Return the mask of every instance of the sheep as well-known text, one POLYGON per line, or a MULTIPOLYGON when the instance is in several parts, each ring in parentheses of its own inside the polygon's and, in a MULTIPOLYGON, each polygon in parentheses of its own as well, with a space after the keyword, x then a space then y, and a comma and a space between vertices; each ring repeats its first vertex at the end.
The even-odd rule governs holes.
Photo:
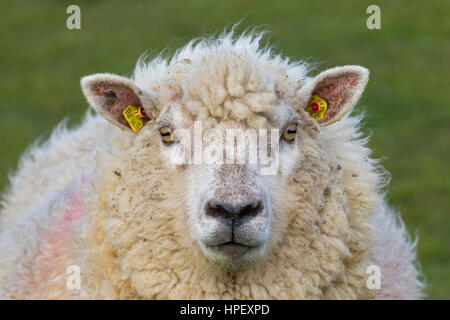
POLYGON ((379 162, 369 157, 371 152, 360 129, 362 116, 349 115, 368 83, 369 71, 361 66, 340 66, 323 71, 314 77, 309 76, 310 68, 305 62, 294 62, 260 46, 262 33, 248 33, 238 36, 230 32, 214 37, 193 40, 169 58, 140 59, 131 78, 106 73, 87 76, 81 79, 82 91, 97 115, 88 113, 81 125, 71 130, 59 125, 45 144, 32 146, 22 158, 8 190, 3 196, 0 217, 0 297, 10 299, 415 299, 423 297, 423 284, 415 256, 415 243, 411 242, 399 215, 388 206, 383 191, 388 179, 379 162), (257 145, 258 153, 265 154, 270 144, 269 164, 276 164, 269 173, 262 173, 268 165, 250 161, 250 136, 225 138, 227 130, 270 133, 270 142, 257 145), (223 142, 236 155, 245 155, 244 162, 226 162, 221 159, 223 142), (70 279, 79 275, 79 286, 70 286, 70 279))

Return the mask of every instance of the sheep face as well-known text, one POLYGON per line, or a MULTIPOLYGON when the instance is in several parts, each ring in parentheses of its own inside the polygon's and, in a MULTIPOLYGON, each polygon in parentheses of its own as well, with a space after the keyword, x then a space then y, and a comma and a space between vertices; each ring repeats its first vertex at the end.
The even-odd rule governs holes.
POLYGON ((155 124, 155 134, 161 135, 161 153, 167 161, 185 168, 188 182, 187 191, 189 218, 204 256, 212 263, 227 271, 239 271, 252 265, 263 257, 271 232, 271 228, 274 212, 286 181, 300 156, 299 146, 297 142, 297 129, 300 125, 300 117, 287 105, 279 105, 276 114, 268 116, 267 120, 272 124, 272 128, 253 128, 233 120, 219 121, 212 126, 203 121, 195 120, 182 104, 175 103, 163 109, 155 124))
POLYGON ((109 74, 92 75, 82 79, 83 91, 94 109, 112 123, 125 130, 136 131, 123 115, 128 105, 141 108, 145 112, 138 135, 144 132, 160 136, 160 156, 168 163, 172 163, 177 172, 183 171, 188 180, 186 187, 187 198, 186 209, 195 239, 207 260, 226 271, 236 272, 248 268, 262 259, 271 247, 272 239, 282 237, 287 226, 288 214, 283 208, 283 196, 294 191, 286 189, 288 179, 294 170, 300 170, 304 141, 316 140, 321 126, 325 126, 338 120, 348 112, 358 100, 368 80, 368 71, 362 67, 352 66, 339 67, 322 72, 316 78, 293 82, 280 71, 269 71, 272 67, 263 68, 258 64, 234 54, 224 52, 213 58, 172 65, 167 80, 147 84, 139 79, 139 88, 133 80, 109 74), (319 96, 329 104, 326 112, 320 117, 314 117, 308 109, 312 96, 319 96))

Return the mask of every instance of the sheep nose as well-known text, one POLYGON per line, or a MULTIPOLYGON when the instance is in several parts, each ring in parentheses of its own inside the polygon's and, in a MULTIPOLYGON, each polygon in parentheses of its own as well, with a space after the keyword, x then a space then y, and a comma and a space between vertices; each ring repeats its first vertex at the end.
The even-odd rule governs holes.
POLYGON ((247 203, 240 205, 232 205, 224 203, 208 202, 206 209, 206 215, 217 218, 223 218, 229 223, 236 225, 244 220, 253 218, 263 211, 263 206, 261 201, 254 201, 256 202, 247 203))

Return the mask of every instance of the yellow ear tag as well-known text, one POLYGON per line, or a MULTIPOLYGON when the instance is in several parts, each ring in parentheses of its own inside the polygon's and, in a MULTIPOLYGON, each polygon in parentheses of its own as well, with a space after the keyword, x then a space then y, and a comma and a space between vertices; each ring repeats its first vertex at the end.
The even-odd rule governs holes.
POLYGON ((313 95, 310 100, 306 109, 307 112, 313 117, 317 120, 320 120, 324 118, 325 113, 327 109, 327 102, 323 99, 316 95, 313 95))
POLYGON ((141 107, 136 107, 132 105, 128 105, 126 109, 123 112, 123 114, 128 123, 134 132, 138 132, 142 127, 143 125, 143 121, 142 119, 145 115, 144 109, 141 107))

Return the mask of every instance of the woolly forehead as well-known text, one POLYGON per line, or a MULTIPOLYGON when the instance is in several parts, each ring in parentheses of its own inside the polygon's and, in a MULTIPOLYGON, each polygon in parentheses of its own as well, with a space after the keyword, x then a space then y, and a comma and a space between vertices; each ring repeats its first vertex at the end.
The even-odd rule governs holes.
POLYGON ((199 117, 193 115, 182 103, 176 102, 164 108, 159 114, 154 125, 158 129, 163 127, 167 127, 188 129, 193 127, 195 121, 201 121, 201 126, 195 125, 196 129, 204 131, 208 129, 214 128, 225 132, 226 129, 239 129, 246 130, 250 128, 255 130, 262 129, 283 129, 290 123, 295 123, 299 124, 304 123, 296 112, 284 104, 281 104, 264 115, 256 115, 256 119, 250 126, 248 119, 241 121, 236 120, 231 117, 225 118, 208 117, 208 118, 200 120, 199 117))
MULTIPOLYGON (((159 73, 160 77, 151 79, 135 74, 136 83, 141 87, 149 88, 157 97, 155 105, 159 112, 171 105, 173 109, 182 109, 187 110, 193 120, 201 120, 208 127, 235 122, 251 128, 270 128, 282 124, 286 117, 286 97, 295 96, 295 91, 302 87, 303 81, 293 81, 289 79, 287 69, 284 69, 280 62, 274 63, 268 60, 262 63, 257 55, 217 49, 204 53, 200 57, 179 58, 166 66, 165 71, 159 73), (147 83, 142 83, 144 79, 147 83)), ((153 69, 151 63, 148 69, 153 69)))

